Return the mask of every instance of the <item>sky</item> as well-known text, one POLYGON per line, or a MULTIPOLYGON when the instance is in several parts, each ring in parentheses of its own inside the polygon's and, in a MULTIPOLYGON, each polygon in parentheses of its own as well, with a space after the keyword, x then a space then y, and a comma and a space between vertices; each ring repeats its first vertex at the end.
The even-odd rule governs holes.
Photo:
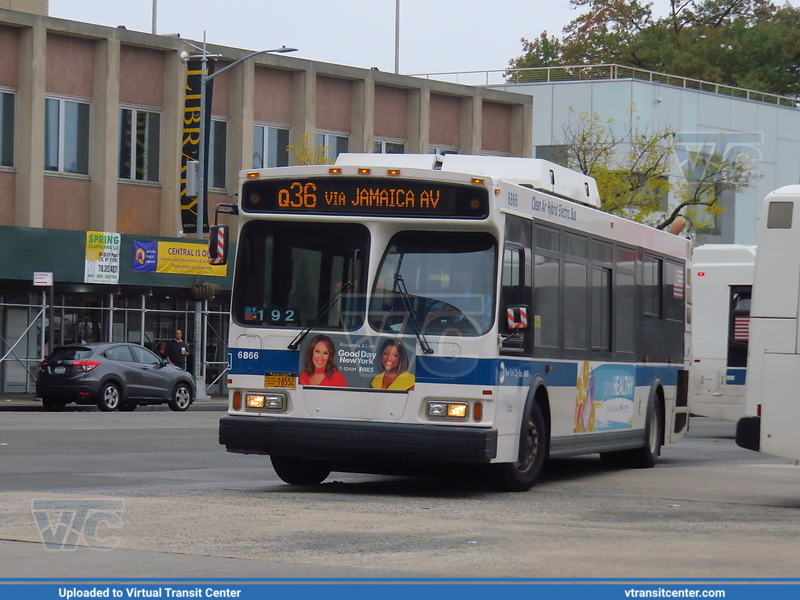
MULTIPOLYGON (((257 51, 285 45, 299 49, 292 56, 319 61, 393 72, 395 68, 395 15, 397 0, 284 0, 277 2, 262 0, 157 0, 157 34, 179 33, 185 39, 202 40, 205 32, 208 43, 257 51)), ((400 0, 399 72, 405 74, 465 71, 504 70, 510 59, 522 54, 521 37, 532 39, 544 31, 560 37, 562 28, 578 14, 566 0, 400 0)), ((130 30, 152 33, 153 0, 49 0, 49 15, 54 17, 115 27, 121 25, 130 30)))

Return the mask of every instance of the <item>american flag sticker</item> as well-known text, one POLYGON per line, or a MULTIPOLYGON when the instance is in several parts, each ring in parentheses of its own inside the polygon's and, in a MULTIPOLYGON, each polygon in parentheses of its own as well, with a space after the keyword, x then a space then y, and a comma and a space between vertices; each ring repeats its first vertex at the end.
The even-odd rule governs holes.
POLYGON ((678 269, 676 273, 674 286, 673 287, 673 297, 677 299, 684 299, 684 273, 682 269, 678 269))
POLYGON ((739 316, 734 318, 734 329, 733 340, 741 342, 749 342, 749 326, 750 316, 739 316))

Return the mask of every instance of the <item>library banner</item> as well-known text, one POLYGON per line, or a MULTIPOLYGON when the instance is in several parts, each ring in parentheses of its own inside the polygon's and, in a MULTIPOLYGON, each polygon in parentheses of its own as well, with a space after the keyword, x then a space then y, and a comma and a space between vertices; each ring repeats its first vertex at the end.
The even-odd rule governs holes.
POLYGON ((144 241, 134 240, 133 245, 132 270, 139 272, 151 272, 225 277, 227 273, 227 265, 209 265, 208 247, 206 243, 198 242, 144 241))
MULTIPOLYGON (((181 166, 180 199, 182 228, 185 234, 197 234, 199 199, 186 197, 187 183, 187 161, 199 161, 200 147, 201 90, 202 61, 198 60, 193 60, 188 63, 185 93, 181 166)), ((205 98, 206 111, 205 120, 205 149, 209 149, 210 132, 213 92, 213 81, 206 83, 205 98)), ((208 209, 207 186, 206 190, 201 218, 204 233, 208 233, 208 209)), ((204 179, 208 181, 208 151, 206 151, 203 169, 204 179)), ((208 75, 214 71, 214 62, 207 63, 208 75)))

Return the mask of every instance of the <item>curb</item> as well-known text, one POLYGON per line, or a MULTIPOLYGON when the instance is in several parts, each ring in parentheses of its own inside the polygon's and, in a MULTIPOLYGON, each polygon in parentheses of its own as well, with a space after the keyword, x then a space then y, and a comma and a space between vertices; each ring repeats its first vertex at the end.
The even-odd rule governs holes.
MULTIPOLYGON (((47 412, 42 405, 40 400, 30 395, 19 395, 23 397, 9 398, 0 398, 0 412, 47 412)), ((228 406, 227 399, 221 400, 200 400, 193 403, 186 412, 227 412, 228 406)), ((63 410, 58 412, 101 412, 95 405, 78 405, 73 403, 65 406, 63 410)), ((172 412, 166 403, 158 405, 139 406, 135 412, 172 412)))
MULTIPOLYGON (((0 413, 5 412, 51 412, 46 410, 41 406, 4 406, 0 405, 0 413)), ((193 404, 186 412, 227 412, 227 405, 211 405, 205 406, 193 404)), ((67 406, 61 411, 56 411, 61 413, 76 412, 102 412, 96 407, 89 405, 74 405, 72 406, 67 406)), ((135 412, 172 412, 168 406, 154 405, 152 406, 139 406, 135 412)))

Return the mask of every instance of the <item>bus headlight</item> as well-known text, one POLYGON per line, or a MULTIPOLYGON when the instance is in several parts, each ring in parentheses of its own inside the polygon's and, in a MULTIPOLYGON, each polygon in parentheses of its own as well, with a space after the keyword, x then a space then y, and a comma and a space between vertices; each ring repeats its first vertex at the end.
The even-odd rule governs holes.
POLYGON ((429 401, 427 402, 427 416, 432 419, 442 419, 465 420, 469 417, 469 404, 465 402, 429 401))
POLYGON ((273 411, 281 411, 285 410, 286 404, 286 397, 284 394, 274 393, 263 394, 251 393, 247 393, 245 400, 245 406, 248 408, 259 409, 273 411))

